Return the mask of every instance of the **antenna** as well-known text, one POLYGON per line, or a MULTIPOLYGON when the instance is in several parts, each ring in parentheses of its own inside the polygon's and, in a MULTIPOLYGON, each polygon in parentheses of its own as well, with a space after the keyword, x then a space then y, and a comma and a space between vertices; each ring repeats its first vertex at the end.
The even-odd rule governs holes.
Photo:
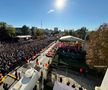
POLYGON ((42 19, 41 21, 41 30, 42 28, 42 19))

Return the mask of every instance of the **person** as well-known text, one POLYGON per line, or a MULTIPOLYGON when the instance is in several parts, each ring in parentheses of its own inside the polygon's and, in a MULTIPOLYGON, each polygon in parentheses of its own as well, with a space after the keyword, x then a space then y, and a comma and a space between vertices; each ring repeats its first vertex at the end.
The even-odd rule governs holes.
POLYGON ((21 72, 19 70, 18 75, 18 79, 21 79, 21 72))
POLYGON ((6 90, 10 90, 8 88, 8 84, 6 83, 3 84, 3 89, 6 90))
POLYGON ((77 90, 75 84, 73 84, 72 87, 74 90, 77 90))
POLYGON ((73 83, 72 88, 75 88, 75 84, 74 85, 73 83))
POLYGON ((78 88, 80 89, 78 90, 83 90, 82 86, 78 88))
POLYGON ((83 73, 83 68, 81 66, 80 71, 81 76, 83 73))
POLYGON ((37 58, 36 63, 36 67, 38 67, 39 63, 37 58))
POLYGON ((87 77, 88 71, 88 70, 89 69, 85 68, 84 76, 87 77))
POLYGON ((18 77, 18 73, 16 69, 15 74, 15 78, 17 81, 18 77))
POLYGON ((43 90, 45 85, 46 85, 46 80, 45 80, 43 71, 41 71, 41 75, 39 79, 39 84, 40 90, 43 90))
POLYGON ((1 81, 3 77, 2 73, 0 73, 0 81, 1 81))
POLYGON ((68 87, 70 84, 69 80, 67 83, 68 87))
POLYGON ((62 77, 60 77, 60 81, 62 84, 62 77))

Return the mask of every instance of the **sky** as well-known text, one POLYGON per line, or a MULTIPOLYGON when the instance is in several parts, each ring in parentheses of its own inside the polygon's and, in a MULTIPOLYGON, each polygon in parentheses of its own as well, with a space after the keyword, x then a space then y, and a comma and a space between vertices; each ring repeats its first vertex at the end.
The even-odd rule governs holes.
POLYGON ((16 27, 19 27, 23 25, 39 27, 41 27, 41 22, 42 24, 42 28, 49 28, 53 29, 54 27, 58 27, 58 28, 63 30, 64 29, 76 29, 80 28, 84 26, 88 28, 89 29, 93 30, 97 28, 102 24, 104 23, 108 23, 108 0, 63 0, 63 2, 60 0, 60 2, 57 1, 59 0, 0 0, 0 21, 3 21, 16 27))

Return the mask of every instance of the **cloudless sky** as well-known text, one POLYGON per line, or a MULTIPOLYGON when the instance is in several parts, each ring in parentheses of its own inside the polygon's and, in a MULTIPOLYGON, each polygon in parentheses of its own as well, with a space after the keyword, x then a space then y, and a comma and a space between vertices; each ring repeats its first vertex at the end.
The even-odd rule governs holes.
POLYGON ((108 21, 108 0, 66 0, 65 6, 62 10, 58 10, 54 5, 55 4, 55 0, 0 0, 0 21, 2 21, 7 22, 7 23, 12 25, 18 27, 23 25, 40 27, 41 26, 41 22, 42 20, 42 24, 43 28, 51 28, 58 27, 61 29, 70 29, 72 28, 77 29, 82 27, 83 26, 87 27, 89 29, 94 29, 99 27, 99 25, 105 22, 107 23, 108 21), (48 13, 48 12, 52 10, 52 12, 48 13))

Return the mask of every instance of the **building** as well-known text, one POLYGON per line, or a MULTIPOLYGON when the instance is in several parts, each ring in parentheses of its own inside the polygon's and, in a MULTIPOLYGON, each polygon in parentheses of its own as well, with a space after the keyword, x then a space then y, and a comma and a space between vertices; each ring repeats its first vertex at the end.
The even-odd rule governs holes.
POLYGON ((58 27, 54 27, 54 31, 58 31, 58 27))

